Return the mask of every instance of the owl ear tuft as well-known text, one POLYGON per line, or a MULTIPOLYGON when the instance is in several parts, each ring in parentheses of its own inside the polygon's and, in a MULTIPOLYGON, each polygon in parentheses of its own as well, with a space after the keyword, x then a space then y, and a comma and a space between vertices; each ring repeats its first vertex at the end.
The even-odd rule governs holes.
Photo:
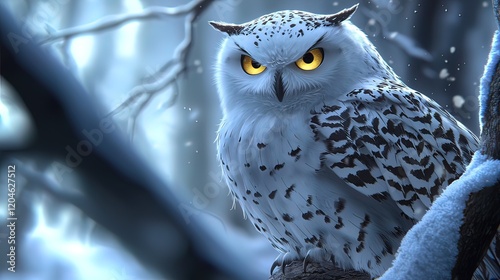
POLYGON ((339 25, 344 21, 350 18, 352 15, 357 9, 359 4, 357 4, 351 7, 352 8, 345 9, 337 13, 330 15, 326 16, 325 20, 326 19, 329 22, 335 25, 339 25))
POLYGON ((222 32, 226 33, 231 36, 232 35, 238 35, 244 28, 244 26, 242 25, 233 24, 221 22, 209 21, 209 24, 215 29, 222 32))

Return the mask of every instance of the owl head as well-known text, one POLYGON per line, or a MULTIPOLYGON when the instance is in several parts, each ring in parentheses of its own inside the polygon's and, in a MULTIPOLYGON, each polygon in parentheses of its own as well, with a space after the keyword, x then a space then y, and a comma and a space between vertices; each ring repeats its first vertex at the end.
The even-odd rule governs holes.
POLYGON ((232 24, 220 22, 209 22, 215 29, 226 34, 219 52, 215 70, 215 77, 222 103, 222 108, 226 112, 234 108, 262 108, 282 112, 307 107, 312 103, 317 103, 325 98, 347 93, 363 80, 378 75, 386 75, 382 68, 388 68, 365 35, 348 20, 357 9, 357 5, 330 15, 322 15, 294 10, 277 11, 243 24, 232 24))

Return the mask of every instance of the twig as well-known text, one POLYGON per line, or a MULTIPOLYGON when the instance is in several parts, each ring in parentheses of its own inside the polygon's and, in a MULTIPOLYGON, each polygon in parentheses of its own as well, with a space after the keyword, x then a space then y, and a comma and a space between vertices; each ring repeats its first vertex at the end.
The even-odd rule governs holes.
MULTIPOLYGON (((129 97, 117 107, 107 114, 107 116, 114 116, 126 108, 138 102, 141 97, 146 96, 146 99, 138 105, 137 110, 131 115, 131 134, 133 135, 135 131, 137 119, 139 115, 156 94, 174 84, 178 78, 186 72, 187 66, 187 59, 192 47, 194 23, 197 18, 201 13, 214 0, 204 0, 204 5, 196 6, 194 10, 186 16, 184 25, 185 33, 184 38, 174 51, 173 58, 169 60, 156 72, 151 77, 158 77, 158 80, 150 82, 137 86, 129 93, 129 97)), ((173 105, 179 93, 177 87, 174 87, 173 93, 170 97, 167 103, 169 106, 173 105)))
POLYGON ((129 22, 145 19, 156 19, 168 16, 178 16, 187 14, 208 4, 214 0, 194 0, 186 4, 175 7, 149 7, 140 12, 134 13, 129 13, 121 15, 114 15, 108 16, 88 24, 62 30, 50 35, 38 43, 45 44, 60 40, 67 40, 79 36, 85 35, 85 34, 98 32, 113 28, 129 22))
MULTIPOLYGON (((146 106, 148 105, 155 95, 173 85, 180 76, 186 73, 188 56, 192 48, 194 23, 198 17, 214 0, 194 0, 186 4, 175 7, 149 7, 140 12, 121 15, 116 15, 108 16, 91 23, 55 32, 39 42, 41 44, 45 44, 54 42, 58 40, 64 40, 63 46, 67 46, 70 39, 90 33, 98 32, 110 29, 133 21, 147 19, 156 19, 168 16, 177 16, 186 15, 184 26, 184 38, 176 48, 172 58, 162 65, 159 70, 152 75, 144 83, 133 88, 128 94, 129 97, 114 109, 106 115, 109 116, 114 116, 130 106, 138 105, 130 117, 131 121, 130 130, 133 140, 137 119, 146 106)), ((170 107, 175 101, 178 95, 178 88, 174 87, 172 94, 167 102, 170 107)), ((62 48, 65 60, 68 61, 67 53, 62 48)))
POLYGON ((131 142, 133 142, 134 137, 134 133, 133 133, 135 130, 138 117, 140 114, 149 103, 150 105, 150 103, 154 96, 153 94, 148 94, 145 100, 140 103, 135 110, 131 115, 131 119, 130 130, 132 132, 130 135, 131 142))

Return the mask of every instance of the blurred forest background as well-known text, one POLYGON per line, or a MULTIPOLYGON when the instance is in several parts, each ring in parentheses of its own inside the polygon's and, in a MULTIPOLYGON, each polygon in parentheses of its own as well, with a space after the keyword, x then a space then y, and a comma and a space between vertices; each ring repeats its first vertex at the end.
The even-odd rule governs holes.
MULTIPOLYGON (((82 84, 90 96, 100 104, 100 116, 113 118, 120 129, 151 169, 163 179, 179 201, 178 208, 184 221, 189 224, 192 219, 197 219, 214 233, 225 244, 244 259, 247 267, 265 279, 277 252, 244 220, 239 205, 235 205, 221 179, 220 168, 216 160, 214 139, 221 113, 213 79, 213 66, 222 36, 206 23, 211 20, 240 23, 277 10, 294 9, 326 14, 335 12, 359 3, 359 9, 350 20, 368 35, 383 57, 409 86, 425 94, 442 105, 474 132, 478 133, 478 85, 486 61, 495 24, 490 1, 442 0, 375 0, 315 1, 295 0, 267 1, 219 0, 215 1, 157 0, 1 0, 22 27, 24 39, 35 42, 58 58, 61 62, 82 84)), ((162 279, 159 274, 146 268, 139 259, 124 248, 103 225, 97 224, 70 203, 59 200, 32 182, 18 178, 17 189, 18 210, 24 221, 18 231, 20 248, 19 271, 15 275, 6 271, 5 262, 1 264, 0 279, 162 279)), ((34 132, 33 121, 14 90, 2 79, 0 97, 0 150, 15 147, 19 149, 28 144, 34 132)), ((56 159, 20 153, 18 157, 25 164, 44 170, 56 159)), ((78 194, 80 186, 78 168, 63 186, 78 194)), ((1 187, 0 218, 4 221, 7 216, 6 204, 6 188, 1 187)), ((174 242, 167 236, 156 236, 154 242, 161 244, 174 242)), ((0 246, 5 246, 6 228, 0 228, 0 246)), ((2 170, 7 170, 8 159, 0 158, 2 170)), ((129 205, 139 211, 143 205, 129 205)), ((2 171, 0 178, 4 181, 6 174, 2 171)))

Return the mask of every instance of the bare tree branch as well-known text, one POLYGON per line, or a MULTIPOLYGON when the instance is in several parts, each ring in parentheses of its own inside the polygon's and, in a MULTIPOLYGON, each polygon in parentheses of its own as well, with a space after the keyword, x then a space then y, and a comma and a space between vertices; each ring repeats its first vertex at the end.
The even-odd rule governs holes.
MULTIPOLYGON (((135 130, 138 117, 157 94, 171 87, 173 92, 167 101, 168 106, 173 105, 179 94, 178 88, 175 84, 176 80, 186 73, 188 63, 187 60, 192 47, 194 23, 200 14, 208 8, 215 0, 194 0, 186 4, 175 7, 149 7, 140 12, 121 15, 114 15, 103 18, 92 23, 55 32, 51 34, 46 38, 40 41, 40 44, 45 44, 61 40, 65 40, 63 45, 68 46, 67 41, 75 37, 106 30, 134 21, 148 19, 156 19, 168 16, 185 16, 184 29, 184 37, 175 50, 172 58, 163 64, 158 71, 146 79, 144 83, 133 88, 128 94, 128 98, 105 116, 107 117, 117 115, 125 109, 136 105, 130 116, 130 123, 129 127, 132 141, 135 130)), ((67 48, 63 48, 63 52, 65 61, 69 61, 67 55, 67 48)))
MULTIPOLYGON (((177 79, 186 72, 188 63, 187 60, 192 47, 194 23, 198 17, 214 0, 204 0, 202 5, 193 7, 194 10, 186 16, 184 27, 185 31, 184 38, 175 50, 172 59, 169 60, 155 73, 151 76, 159 78, 158 80, 143 84, 136 87, 130 92, 129 97, 121 104, 110 112, 107 116, 113 116, 119 113, 124 109, 134 105, 138 99, 144 96, 146 97, 144 101, 140 102, 134 113, 131 116, 131 135, 134 135, 137 119, 140 114, 149 103, 155 95, 173 85, 174 85, 177 79)), ((166 105, 171 106, 179 95, 178 88, 174 86, 173 93, 169 98, 166 105)))
POLYGON ((161 91, 173 85, 173 92, 167 101, 167 105, 170 106, 174 104, 176 99, 179 94, 178 87, 174 86, 177 79, 187 70, 187 58, 192 46, 193 25, 194 21, 203 10, 199 8, 198 10, 187 16, 184 24, 185 30, 184 38, 175 50, 172 59, 169 60, 156 72, 151 76, 156 79, 141 85, 134 87, 129 94, 127 99, 117 107, 107 114, 107 116, 114 116, 129 107, 139 102, 134 112, 131 115, 131 135, 134 135, 137 119, 140 114, 153 98, 157 94, 161 91), (142 97, 146 98, 142 101, 138 101, 142 97))
POLYGON ((146 19, 157 19, 168 16, 181 16, 192 12, 200 8, 200 6, 207 6, 213 0, 194 0, 186 4, 175 7, 149 7, 140 12, 120 15, 114 15, 108 16, 91 23, 84 25, 66 29, 56 32, 43 39, 38 43, 45 44, 60 40, 67 40, 71 38, 88 34, 107 30, 134 21, 146 19))

